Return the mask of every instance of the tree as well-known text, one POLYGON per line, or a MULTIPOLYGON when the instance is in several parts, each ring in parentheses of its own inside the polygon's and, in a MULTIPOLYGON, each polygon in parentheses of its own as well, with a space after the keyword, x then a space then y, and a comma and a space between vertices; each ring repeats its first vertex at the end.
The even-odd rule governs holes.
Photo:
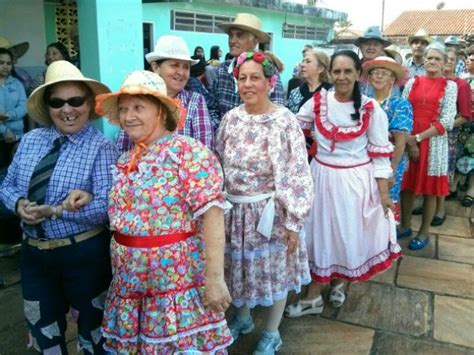
POLYGON ((341 35, 348 31, 353 25, 350 20, 340 20, 342 21, 337 21, 335 25, 335 37, 337 38, 341 35))

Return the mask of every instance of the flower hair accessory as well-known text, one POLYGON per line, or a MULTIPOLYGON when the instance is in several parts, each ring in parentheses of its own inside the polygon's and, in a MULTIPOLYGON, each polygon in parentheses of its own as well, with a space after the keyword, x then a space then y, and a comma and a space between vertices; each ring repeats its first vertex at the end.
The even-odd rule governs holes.
POLYGON ((267 58, 263 52, 257 51, 255 52, 251 51, 249 52, 245 52, 241 53, 237 59, 235 67, 233 71, 233 74, 236 79, 238 79, 240 68, 241 65, 247 61, 252 60, 262 65, 265 78, 269 78, 271 87, 275 87, 277 80, 277 72, 274 66, 267 58))

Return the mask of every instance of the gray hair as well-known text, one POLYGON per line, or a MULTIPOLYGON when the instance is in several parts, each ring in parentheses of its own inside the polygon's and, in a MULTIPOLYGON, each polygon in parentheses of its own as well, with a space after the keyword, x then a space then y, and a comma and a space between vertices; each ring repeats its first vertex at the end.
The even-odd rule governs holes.
POLYGON ((429 51, 432 50, 436 51, 441 54, 445 63, 447 62, 447 54, 446 47, 438 42, 435 41, 427 46, 424 51, 424 57, 426 57, 429 51))

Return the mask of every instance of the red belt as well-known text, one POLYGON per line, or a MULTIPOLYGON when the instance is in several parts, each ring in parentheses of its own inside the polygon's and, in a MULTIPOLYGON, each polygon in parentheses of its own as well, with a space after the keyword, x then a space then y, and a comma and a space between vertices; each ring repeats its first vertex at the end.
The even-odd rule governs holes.
POLYGON ((346 169, 358 167, 366 165, 370 163, 372 161, 370 160, 366 162, 354 165, 346 166, 341 166, 325 163, 321 161, 315 157, 314 159, 320 163, 320 164, 331 168, 340 169, 346 169))
POLYGON ((126 235, 118 232, 114 232, 114 238, 116 242, 120 244, 128 247, 137 248, 148 248, 159 247, 185 240, 191 236, 196 235, 195 231, 188 232, 182 232, 170 234, 155 236, 146 236, 146 237, 126 235))

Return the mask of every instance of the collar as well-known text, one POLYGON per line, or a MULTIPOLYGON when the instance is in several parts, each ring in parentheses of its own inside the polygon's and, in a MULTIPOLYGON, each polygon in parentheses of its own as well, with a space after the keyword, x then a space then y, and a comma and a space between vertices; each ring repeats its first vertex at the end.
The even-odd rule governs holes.
MULTIPOLYGON (((76 145, 79 145, 83 143, 86 139, 90 131, 93 129, 89 121, 79 131, 73 134, 68 135, 64 135, 68 138, 68 142, 70 142, 76 145)), ((51 141, 53 141, 64 134, 58 131, 56 127, 53 124, 50 129, 51 129, 51 141)))
POLYGON ((234 92, 237 93, 238 93, 238 83, 236 78, 234 77, 233 72, 234 68, 236 64, 236 58, 233 58, 229 63, 229 65, 227 71, 229 75, 231 75, 232 78, 234 83, 234 92))

